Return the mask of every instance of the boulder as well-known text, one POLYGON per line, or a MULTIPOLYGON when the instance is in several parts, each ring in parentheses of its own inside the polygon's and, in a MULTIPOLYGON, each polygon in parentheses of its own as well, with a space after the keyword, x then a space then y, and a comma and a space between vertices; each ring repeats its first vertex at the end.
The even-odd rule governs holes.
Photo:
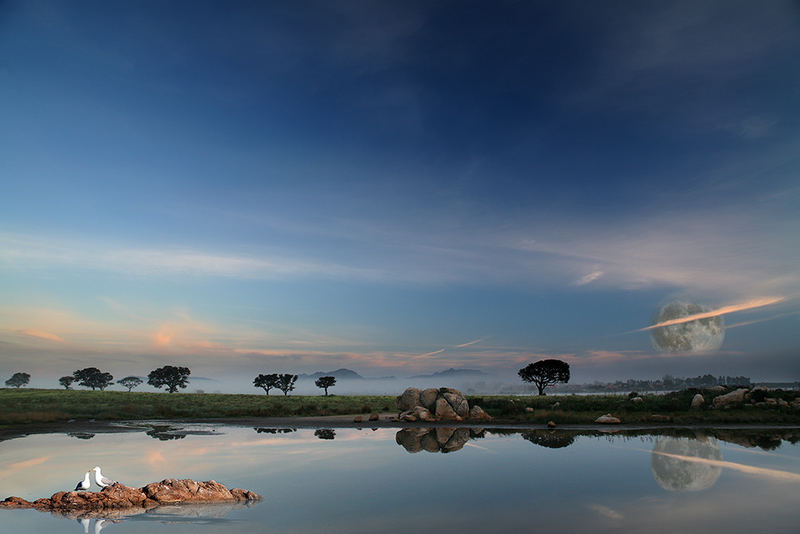
POLYGON ((438 394, 438 390, 434 388, 429 388, 422 391, 420 395, 419 404, 430 411, 435 409, 435 405, 438 394))
POLYGON ((559 401, 557 401, 551 405, 551 408, 555 409, 560 408, 561 405, 559 401))
POLYGON ((355 416, 353 420, 354 423, 361 423, 363 420, 362 416, 355 416))
POLYGON ((526 407, 525 410, 526 413, 534 413, 534 408, 530 407, 526 407))
POLYGON ((744 388, 741 388, 726 394, 718 396, 713 399, 713 404, 714 408, 718 408, 740 403, 744 402, 744 397, 748 390, 744 388))
POLYGON ((0 508, 34 508, 38 510, 60 513, 70 513, 107 514, 111 511, 133 511, 150 508, 164 504, 187 503, 206 503, 245 502, 261 500, 261 496, 251 491, 237 488, 231 490, 214 480, 202 482, 191 480, 166 479, 159 482, 149 484, 139 489, 126 486, 120 483, 116 483, 97 492, 57 492, 48 499, 44 498, 32 502, 16 497, 10 497, 0 503, 0 508))
POLYGON ((459 419, 459 416, 444 397, 439 397, 436 402, 435 409, 435 414, 437 419, 442 420, 455 420, 459 419))
POLYGON ((397 397, 397 408, 402 412, 413 410, 415 406, 420 405, 420 390, 416 388, 407 388, 401 395, 397 397))
POLYGON ((721 392, 726 391, 726 388, 724 386, 718 385, 719 386, 715 386, 707 388, 707 391, 714 392, 721 392))
POLYGON ((642 397, 638 396, 636 397, 634 397, 631 399, 630 400, 635 403, 641 403, 645 400, 642 397))
POLYGON ((615 417, 610 414, 606 414, 597 418, 594 422, 602 424, 617 424, 622 423, 620 419, 615 417))
POLYGON ((555 422, 551 420, 552 421, 548 421, 547 426, 549 428, 556 428, 556 426, 557 426, 555 422))
POLYGON ((781 398, 780 397, 777 401, 777 404, 782 407, 789 407, 789 403, 785 400, 781 398))
POLYGON ((488 414, 479 406, 476 405, 472 407, 469 413, 469 418, 475 420, 490 420, 493 418, 488 414))
POLYGON ((416 406, 413 411, 413 415, 419 420, 424 421, 435 421, 433 414, 427 409, 421 406, 416 406))
POLYGON ((690 407, 692 409, 699 409, 705 402, 704 396, 698 393, 693 396, 690 407))
POLYGON ((370 421, 378 421, 380 417, 379 414, 375 413, 371 413, 368 419, 370 421))

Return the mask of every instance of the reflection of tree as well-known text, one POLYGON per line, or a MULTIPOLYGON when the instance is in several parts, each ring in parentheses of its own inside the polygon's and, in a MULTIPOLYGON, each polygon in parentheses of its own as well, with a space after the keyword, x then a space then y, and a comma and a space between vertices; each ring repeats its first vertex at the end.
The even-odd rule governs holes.
POLYGON ((254 429, 257 433, 276 434, 282 434, 296 432, 296 428, 274 428, 254 427, 254 429))
POLYGON ((181 432, 176 432, 172 427, 168 426, 153 426, 151 430, 146 432, 146 435, 159 440, 164 441, 182 439, 186 437, 186 434, 181 432))
POLYGON ((713 487, 720 475, 722 470, 720 466, 702 462, 705 460, 711 460, 718 461, 722 460, 722 454, 716 440, 712 438, 704 441, 686 438, 658 437, 651 455, 651 469, 656 480, 661 487, 670 491, 700 491, 713 487), (679 457, 688 457, 692 459, 683 459, 679 457))
POLYGON ((96 435, 94 433, 78 432, 71 432, 73 433, 68 433, 68 436, 73 437, 78 439, 82 439, 87 440, 92 438, 96 435))
POLYGON ((334 440, 336 435, 335 430, 331 429, 318 429, 314 431, 314 435, 320 439, 329 440, 334 440))
POLYGON ((537 445, 553 449, 567 447, 574 443, 575 435, 566 432, 551 430, 534 430, 522 432, 522 437, 526 440, 537 445))

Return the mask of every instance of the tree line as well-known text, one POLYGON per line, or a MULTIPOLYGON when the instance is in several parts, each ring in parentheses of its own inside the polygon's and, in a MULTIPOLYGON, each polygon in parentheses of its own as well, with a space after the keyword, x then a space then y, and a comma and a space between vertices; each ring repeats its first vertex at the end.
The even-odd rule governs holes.
MULTIPOLYGON (((191 372, 188 367, 179 367, 167 365, 151 371, 147 377, 147 383, 157 389, 166 388, 169 393, 175 393, 179 388, 184 390, 187 386, 191 372)), ((94 366, 74 371, 72 375, 63 376, 58 379, 59 384, 66 389, 72 389, 73 383, 94 390, 104 390, 115 382, 112 374, 100 370, 94 366)), ((18 372, 4 382, 7 386, 19 388, 28 384, 30 380, 30 373, 18 372)), ((129 392, 145 382, 140 378, 135 376, 128 376, 116 381, 116 383, 128 389, 129 392)))

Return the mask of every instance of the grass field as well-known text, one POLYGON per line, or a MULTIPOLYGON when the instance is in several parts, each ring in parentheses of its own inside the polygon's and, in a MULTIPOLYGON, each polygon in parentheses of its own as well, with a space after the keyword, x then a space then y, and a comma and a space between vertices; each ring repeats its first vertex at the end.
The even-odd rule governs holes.
MULTIPOLYGON (((359 414, 396 411, 395 396, 299 396, 235 394, 156 393, 78 390, 0 389, 0 424, 7 425, 93 419, 104 420, 231 418, 244 417, 292 417, 359 414)), ((643 401, 636 403, 623 396, 592 395, 588 396, 468 396, 470 405, 478 404, 499 422, 520 423, 545 423, 551 419, 560 424, 591 424, 599 415, 610 413, 628 423, 657 423, 696 424, 707 423, 800 424, 800 410, 780 407, 739 407, 723 410, 702 409, 688 410, 694 389, 662 395, 642 395, 643 401)), ((786 391, 769 394, 792 401, 799 392, 786 391)), ((714 394, 706 391, 707 407, 714 394)))

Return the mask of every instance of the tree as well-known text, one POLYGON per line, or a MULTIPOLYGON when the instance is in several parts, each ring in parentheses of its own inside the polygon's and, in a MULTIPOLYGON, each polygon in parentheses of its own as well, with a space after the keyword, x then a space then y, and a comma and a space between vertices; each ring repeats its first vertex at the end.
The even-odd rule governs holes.
POLYGON ((18 388, 25 385, 29 383, 30 378, 30 374, 22 372, 14 373, 12 377, 5 381, 5 385, 12 387, 18 388))
POLYGON ((545 395, 544 391, 546 387, 551 386, 559 382, 568 383, 570 376, 569 364, 560 360, 552 359, 548 359, 535 362, 519 370, 518 373, 524 382, 531 382, 537 386, 539 395, 545 395))
POLYGON ((59 383, 67 389, 71 389, 70 385, 74 382, 75 378, 72 376, 64 376, 60 378, 59 379, 59 383))
POLYGON ((276 387, 280 390, 284 392, 284 395, 288 395, 289 392, 295 389, 295 383, 299 377, 297 375, 289 374, 279 374, 278 377, 278 381, 276 387))
POLYGON ((255 386, 264 389, 266 394, 269 395, 269 391, 273 388, 276 388, 278 385, 278 374, 260 374, 254 379, 253 384, 255 386))
POLYGON ((325 376, 321 377, 315 381, 315 385, 319 388, 323 388, 325 392, 325 396, 328 396, 328 388, 334 386, 336 383, 336 378, 332 376, 325 376))
POLYGON ((133 376, 129 376, 124 378, 117 381, 117 383, 127 388, 129 392, 143 383, 143 380, 137 377, 133 376))
POLYGON ((93 390, 98 389, 103 390, 111 384, 113 383, 113 376, 109 373, 100 371, 99 369, 92 367, 75 371, 73 374, 74 379, 81 385, 85 387, 89 387, 93 390))
POLYGON ((166 386, 170 394, 176 392, 178 388, 186 388, 188 383, 188 377, 191 373, 190 369, 183 367, 165 366, 152 371, 148 375, 148 384, 158 388, 166 386))

